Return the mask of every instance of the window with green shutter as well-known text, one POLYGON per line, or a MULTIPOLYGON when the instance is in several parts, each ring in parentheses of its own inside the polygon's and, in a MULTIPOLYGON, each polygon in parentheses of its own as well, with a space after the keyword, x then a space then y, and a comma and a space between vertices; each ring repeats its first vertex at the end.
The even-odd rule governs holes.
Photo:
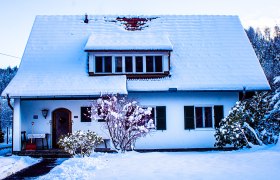
POLYGON ((216 129, 218 127, 220 127, 219 124, 222 118, 223 120, 224 116, 224 113, 223 106, 221 105, 218 105, 214 106, 214 113, 215 125, 216 129))
POLYGON ((157 130, 166 130, 166 106, 156 106, 156 126, 157 130))
POLYGON ((192 129, 196 128, 194 126, 194 106, 184 106, 184 119, 185 129, 192 129))

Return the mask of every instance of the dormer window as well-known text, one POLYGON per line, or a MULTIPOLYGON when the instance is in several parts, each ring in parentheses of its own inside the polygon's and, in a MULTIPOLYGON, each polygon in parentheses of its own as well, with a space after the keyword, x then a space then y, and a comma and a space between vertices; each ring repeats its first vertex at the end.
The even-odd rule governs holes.
POLYGON ((112 73, 112 57, 110 56, 96 56, 95 59, 95 72, 98 73, 112 73))
POLYGON ((169 75, 170 65, 170 53, 173 48, 167 36, 159 34, 154 34, 137 32, 128 32, 130 33, 112 34, 92 34, 89 38, 84 51, 88 52, 89 57, 88 62, 88 71, 90 76, 95 76, 112 75, 121 74, 125 75, 129 78, 156 78, 163 77, 169 75))
POLYGON ((129 77, 137 78, 137 75, 142 75, 140 76, 144 78, 155 77, 161 77, 165 76, 169 74, 169 59, 168 54, 164 53, 158 53, 152 54, 150 53, 146 54, 142 54, 136 53, 138 54, 126 53, 127 54, 118 53, 114 54, 110 53, 90 53, 90 60, 89 64, 90 70, 89 68, 90 75, 96 76, 103 75, 125 74, 129 77), (154 74, 158 76, 150 76, 154 74), (144 75, 149 75, 147 76, 144 75))
POLYGON ((162 72, 162 56, 146 56, 146 71, 149 72, 162 72))
POLYGON ((141 56, 136 56, 135 59, 136 72, 138 73, 139 72, 143 72, 143 57, 141 56))
POLYGON ((117 73, 121 73, 123 68, 122 61, 122 56, 115 56, 115 72, 117 73))
POLYGON ((133 71, 133 57, 131 56, 125 56, 125 72, 128 73, 132 73, 133 71))

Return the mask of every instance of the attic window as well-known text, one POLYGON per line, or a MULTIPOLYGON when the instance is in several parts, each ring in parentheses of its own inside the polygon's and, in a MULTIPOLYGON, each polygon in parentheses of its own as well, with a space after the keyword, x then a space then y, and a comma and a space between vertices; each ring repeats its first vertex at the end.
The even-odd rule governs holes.
POLYGON ((95 59, 95 69, 96 67, 95 72, 98 73, 111 73, 112 71, 112 57, 110 56, 96 56, 95 59))
POLYGON ((122 54, 120 53, 114 54, 108 53, 104 53, 104 55, 100 53, 96 54, 90 54, 92 61, 90 66, 93 70, 89 69, 89 75, 99 76, 102 75, 111 75, 122 74, 127 75, 128 78, 132 77, 137 78, 158 78, 170 75, 169 74, 169 62, 168 53, 159 52, 157 53, 153 53, 147 52, 147 54, 143 53, 130 53, 132 54, 126 53, 122 54))

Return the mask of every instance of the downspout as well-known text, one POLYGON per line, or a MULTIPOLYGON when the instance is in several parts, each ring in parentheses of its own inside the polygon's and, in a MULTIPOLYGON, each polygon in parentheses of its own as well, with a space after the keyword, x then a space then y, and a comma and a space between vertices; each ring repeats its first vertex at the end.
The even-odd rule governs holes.
POLYGON ((241 100, 241 101, 245 100, 246 96, 246 87, 244 85, 243 90, 243 96, 241 100))
POLYGON ((11 100, 9 96, 9 94, 7 94, 7 99, 8 105, 13 112, 14 108, 11 104, 10 100, 11 100))
MULTIPOLYGON (((14 112, 13 114, 14 110, 14 107, 12 106, 10 100, 12 99, 8 96, 10 95, 8 94, 5 96, 7 97, 7 101, 8 105, 12 111, 13 117, 14 120, 14 112)), ((13 152, 13 139, 14 135, 13 137, 14 133, 13 134, 14 126, 14 121, 12 124, 12 154, 13 152)))

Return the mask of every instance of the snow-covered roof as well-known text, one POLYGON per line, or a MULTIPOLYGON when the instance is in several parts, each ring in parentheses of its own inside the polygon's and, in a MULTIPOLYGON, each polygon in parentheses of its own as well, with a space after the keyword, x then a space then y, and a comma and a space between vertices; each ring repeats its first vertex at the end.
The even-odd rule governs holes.
POLYGON ((89 38, 85 47, 85 51, 96 50, 149 50, 167 50, 171 51, 172 49, 172 45, 170 41, 167 36, 163 34, 147 33, 146 33, 142 31, 129 31, 125 33, 109 33, 111 34, 105 33, 93 33, 89 38))
POLYGON ((148 19, 143 28, 139 31, 132 32, 126 30, 123 24, 116 20, 118 16, 89 16, 89 23, 83 23, 84 16, 37 16, 35 21, 17 74, 2 94, 3 97, 8 93, 11 97, 24 96, 60 96, 83 95, 93 95, 104 92, 121 93, 127 93, 127 91, 166 91, 170 88, 189 91, 235 90, 242 91, 244 86, 248 90, 266 90, 270 89, 269 85, 252 47, 237 16, 201 16, 195 15, 173 16, 142 16, 148 19), (125 76, 106 76, 102 77, 88 76, 88 71, 87 53, 84 49, 112 48, 116 49, 118 44, 122 48, 155 48, 168 48, 172 49, 170 57, 171 77, 159 79, 144 79, 126 80, 125 76), (139 42, 139 47, 135 46, 136 41, 143 40, 149 44, 139 42), (152 37, 151 43, 148 37, 143 38, 143 33, 152 37), (113 36, 115 40, 109 40, 113 36), (120 44, 121 40, 126 42, 120 44))

